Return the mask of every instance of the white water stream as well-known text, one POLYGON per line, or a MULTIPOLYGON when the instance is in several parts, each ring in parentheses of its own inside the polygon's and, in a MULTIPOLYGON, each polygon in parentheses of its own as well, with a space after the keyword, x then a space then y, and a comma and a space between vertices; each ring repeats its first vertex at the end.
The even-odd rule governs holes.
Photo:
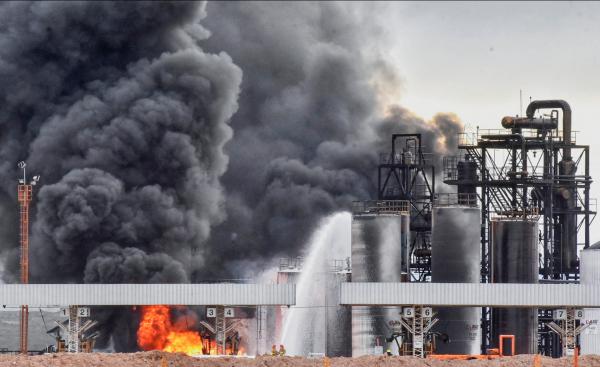
POLYGON ((327 260, 341 260, 351 257, 351 214, 347 212, 339 212, 324 219, 318 229, 313 233, 307 246, 309 254, 305 257, 299 280, 296 286, 296 305, 287 310, 285 314, 285 321, 282 333, 282 342, 285 346, 288 355, 308 356, 310 352, 325 353, 326 338, 327 332, 326 327, 326 315, 325 286, 327 271, 327 260))

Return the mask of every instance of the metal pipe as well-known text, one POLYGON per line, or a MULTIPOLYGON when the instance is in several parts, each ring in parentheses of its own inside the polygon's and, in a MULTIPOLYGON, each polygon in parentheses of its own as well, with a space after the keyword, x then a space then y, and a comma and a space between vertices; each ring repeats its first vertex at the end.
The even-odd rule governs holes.
POLYGON ((529 104, 526 111, 527 118, 532 120, 534 114, 538 109, 561 108, 563 113, 563 141, 565 146, 563 150, 564 159, 568 160, 572 159, 571 154, 571 148, 569 147, 571 144, 571 124, 572 112, 569 104, 563 100, 542 100, 538 101, 534 101, 529 104))
POLYGON ((503 127, 508 129, 511 128, 520 128, 543 129, 557 129, 557 121, 553 119, 521 117, 517 117, 505 116, 501 122, 503 127))

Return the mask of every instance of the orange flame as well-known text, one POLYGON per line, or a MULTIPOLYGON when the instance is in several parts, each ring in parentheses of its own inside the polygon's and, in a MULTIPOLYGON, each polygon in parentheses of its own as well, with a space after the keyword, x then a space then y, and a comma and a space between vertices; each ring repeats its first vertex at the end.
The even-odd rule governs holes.
MULTIPOLYGON (((191 331, 178 331, 176 327, 171 323, 169 312, 169 306, 141 306, 142 318, 137 335, 138 335, 138 343, 144 351, 155 350, 160 350, 168 352, 183 352, 189 355, 202 355, 204 350, 213 355, 217 355, 215 341, 203 340, 197 332, 191 331)), ((236 354, 233 348, 225 348, 225 355, 231 355, 236 354)), ((236 355, 243 355, 244 349, 240 348, 236 355)))
POLYGON ((161 350, 169 352, 183 352, 189 355, 199 355, 203 354, 202 348, 203 344, 202 338, 195 332, 190 331, 180 332, 175 331, 169 317, 169 306, 142 306, 142 320, 138 332, 138 343, 143 350, 161 350))

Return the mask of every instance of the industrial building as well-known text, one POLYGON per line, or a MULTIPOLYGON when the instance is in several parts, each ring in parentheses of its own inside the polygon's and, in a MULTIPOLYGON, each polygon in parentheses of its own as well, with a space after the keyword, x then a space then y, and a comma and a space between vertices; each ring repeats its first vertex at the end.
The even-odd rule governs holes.
MULTIPOLYGON (((598 316, 592 308, 581 311, 577 307, 600 306, 600 298, 588 298, 579 302, 573 292, 581 292, 583 287, 578 283, 598 284, 598 263, 592 264, 596 250, 590 246, 590 224, 596 213, 592 209, 589 146, 577 145, 569 104, 561 100, 531 101, 525 117, 502 117, 499 129, 460 133, 458 139, 459 156, 443 157, 442 185, 436 185, 435 157, 420 134, 394 134, 391 138, 391 152, 381 155, 378 171, 378 194, 376 199, 356 202, 352 214, 351 283, 341 286, 341 303, 351 307, 352 342, 349 355, 358 356, 389 349, 401 355, 454 354, 485 354, 491 349, 498 349, 499 335, 515 335, 517 354, 540 354, 557 357, 570 353, 580 344, 582 353, 598 353, 597 328, 585 330, 587 323, 597 323, 598 316), (437 293, 438 301, 424 296, 420 302, 400 294, 394 301, 381 302, 382 292, 394 290, 393 284, 414 283, 425 294, 437 293), (465 290, 476 292, 482 285, 489 296, 496 291, 503 292, 491 298, 489 302, 460 300, 453 304, 438 300, 452 297, 457 284, 470 285, 465 290), (531 285, 526 296, 516 300, 511 296, 524 285, 531 285), (565 307, 565 319, 557 319, 556 308, 565 307), (551 303, 541 299, 550 293, 559 303, 551 303), (440 283, 446 285, 426 288, 426 283, 440 283), (513 303, 501 303, 502 298, 511 299, 513 303), (354 287, 354 283, 366 283, 365 287, 354 287), (578 245, 583 250, 578 257, 578 245)), ((584 288, 587 295, 597 294, 597 287, 584 288)))
MULTIPOLYGON (((600 246, 590 244, 590 224, 596 214, 592 205, 589 146, 577 145, 569 104, 563 100, 531 101, 526 116, 501 118, 501 129, 459 133, 457 149, 461 154, 451 157, 435 157, 421 134, 404 133, 391 136, 391 152, 381 155, 378 170, 378 191, 376 199, 354 202, 351 229, 350 257, 346 259, 321 259, 321 265, 306 266, 302 258, 282 260, 275 285, 142 285, 56 285, 52 290, 40 285, 0 286, 0 295, 14 304, 72 304, 257 305, 257 326, 267 334, 258 353, 281 340, 290 305, 296 305, 303 272, 318 273, 321 281, 310 290, 318 305, 303 322, 309 330, 296 339, 304 354, 318 352, 328 356, 358 356, 392 350, 394 354, 424 356, 431 354, 478 355, 499 348, 500 335, 514 335, 516 354, 539 354, 556 357, 572 353, 577 346, 584 353, 600 354, 600 337, 597 326, 600 310, 600 246), (435 160, 443 161, 442 183, 436 185, 435 160)), ((223 318, 220 337, 224 341, 226 325, 223 318)))

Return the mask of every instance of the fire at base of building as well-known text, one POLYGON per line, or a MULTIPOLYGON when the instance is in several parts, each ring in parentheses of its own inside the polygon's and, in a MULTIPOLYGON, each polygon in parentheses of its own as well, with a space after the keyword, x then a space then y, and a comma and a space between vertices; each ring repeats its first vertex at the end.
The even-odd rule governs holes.
MULTIPOLYGON (((572 353, 575 347, 581 346, 581 353, 598 353, 597 310, 588 309, 577 312, 568 309, 566 319, 556 319, 556 310, 544 308, 438 307, 399 307, 343 306, 339 304, 340 284, 345 282, 390 283, 419 282, 450 283, 566 283, 600 283, 598 245, 590 246, 590 224, 595 215, 589 194, 591 184, 589 146, 578 145, 571 127, 571 108, 564 100, 532 101, 525 117, 506 117, 502 119, 502 129, 460 133, 458 141, 459 156, 443 158, 442 178, 448 193, 439 193, 432 153, 428 153, 422 135, 409 133, 392 135, 390 153, 382 154, 378 170, 378 198, 355 203, 351 219, 350 257, 346 259, 322 259, 321 267, 303 266, 308 259, 286 259, 281 261, 277 283, 294 283, 301 287, 310 278, 310 291, 305 312, 299 307, 257 306, 252 325, 236 335, 244 337, 250 353, 262 354, 286 340, 294 340, 285 349, 299 355, 354 356, 390 352, 402 355, 457 354, 477 355, 500 349, 500 335, 514 335, 516 353, 539 354, 554 357, 572 353), (537 110, 550 110, 548 114, 536 117, 537 110)), ((213 346, 201 337, 195 342, 198 353, 211 353, 213 346)), ((168 350, 175 341, 161 343, 158 349, 168 350)), ((142 332, 139 345, 146 345, 146 335, 142 332)), ((150 335, 148 345, 156 342, 158 336, 150 335)), ((154 334, 160 322, 152 321, 154 334)))

